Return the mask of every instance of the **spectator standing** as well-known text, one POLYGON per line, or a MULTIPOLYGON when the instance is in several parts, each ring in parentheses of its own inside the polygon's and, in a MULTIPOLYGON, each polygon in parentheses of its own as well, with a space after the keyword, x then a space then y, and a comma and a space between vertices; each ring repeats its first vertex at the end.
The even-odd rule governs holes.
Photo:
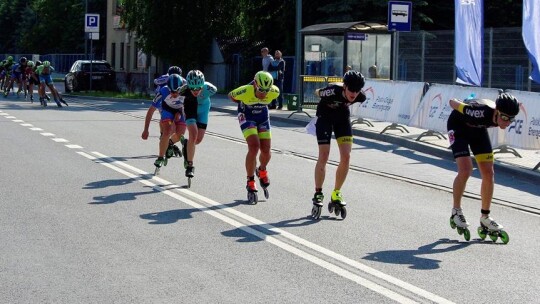
POLYGON ((266 47, 265 47, 261 49, 262 63, 262 67, 263 71, 268 71, 269 66, 274 59, 269 53, 269 49, 266 47))
POLYGON ((268 69, 273 78, 275 85, 279 88, 280 92, 279 96, 273 100, 268 109, 282 109, 283 105, 283 87, 285 67, 286 63, 282 57, 282 53, 279 49, 275 51, 274 59, 269 65, 268 69))

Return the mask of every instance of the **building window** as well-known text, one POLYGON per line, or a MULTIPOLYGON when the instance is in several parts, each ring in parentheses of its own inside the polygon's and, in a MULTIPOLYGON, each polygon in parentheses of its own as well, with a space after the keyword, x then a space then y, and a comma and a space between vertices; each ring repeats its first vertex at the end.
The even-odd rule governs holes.
POLYGON ((111 46, 111 64, 114 70, 115 68, 116 70, 116 43, 112 43, 111 46))
POLYGON ((124 68, 124 43, 122 43, 124 42, 120 43, 120 69, 123 70, 124 68))

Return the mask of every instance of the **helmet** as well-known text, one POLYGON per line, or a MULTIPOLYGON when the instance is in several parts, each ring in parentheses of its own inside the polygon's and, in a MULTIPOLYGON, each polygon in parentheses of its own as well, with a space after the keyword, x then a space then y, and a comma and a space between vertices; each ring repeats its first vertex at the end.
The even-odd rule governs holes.
POLYGON ((34 62, 30 60, 30 61, 27 62, 27 66, 29 67, 33 67, 34 66, 34 62))
POLYGON ((7 59, 7 61, 12 62, 13 61, 13 57, 12 56, 8 56, 7 59))
POLYGON ((23 64, 27 62, 27 58, 26 57, 22 57, 19 59, 19 63, 23 64))
POLYGON ((519 103, 517 99, 513 96, 507 93, 501 93, 497 98, 495 102, 496 104, 496 109, 501 112, 510 116, 516 116, 519 112, 519 103))
POLYGON ((273 84, 273 79, 272 75, 268 72, 264 71, 260 71, 255 74, 255 75, 254 79, 257 86, 258 87, 263 90, 268 91, 269 91, 273 84))
POLYGON ((46 67, 50 67, 50 62, 48 61, 43 61, 43 66, 46 67))
POLYGON ((168 73, 166 73, 170 75, 173 74, 177 74, 181 76, 182 75, 182 71, 180 67, 176 66, 171 66, 170 68, 169 66, 168 73))
POLYGON ((193 70, 189 71, 186 77, 187 82, 189 89, 199 89, 203 87, 205 82, 205 78, 203 73, 201 71, 197 70, 193 70))
POLYGON ((352 92, 358 92, 362 89, 365 84, 365 79, 363 75, 359 72, 358 71, 350 70, 345 73, 343 77, 343 82, 345 86, 347 86, 348 90, 352 92))
POLYGON ((172 91, 178 92, 183 83, 180 75, 176 74, 170 74, 167 83, 167 85, 171 92, 172 91))
POLYGON ((36 67, 42 65, 42 62, 39 60, 38 59, 35 63, 35 65, 36 67))

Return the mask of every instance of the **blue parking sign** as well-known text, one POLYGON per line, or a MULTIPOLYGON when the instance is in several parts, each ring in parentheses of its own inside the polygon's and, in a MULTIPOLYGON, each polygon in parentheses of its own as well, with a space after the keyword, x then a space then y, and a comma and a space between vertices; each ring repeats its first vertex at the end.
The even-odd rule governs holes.
POLYGON ((88 33, 99 33, 99 21, 100 15, 98 14, 85 14, 85 32, 88 33))

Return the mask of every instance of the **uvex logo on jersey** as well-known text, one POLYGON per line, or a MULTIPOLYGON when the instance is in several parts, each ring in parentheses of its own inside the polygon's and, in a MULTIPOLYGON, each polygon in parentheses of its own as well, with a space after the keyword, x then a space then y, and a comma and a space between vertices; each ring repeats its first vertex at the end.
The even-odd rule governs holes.
POLYGON ((465 113, 466 115, 471 116, 477 118, 481 118, 485 117, 484 112, 484 110, 483 110, 465 109, 465 113))
POLYGON ((332 89, 321 90, 319 93, 320 97, 326 97, 333 96, 335 95, 335 91, 334 88, 330 88, 332 89))

